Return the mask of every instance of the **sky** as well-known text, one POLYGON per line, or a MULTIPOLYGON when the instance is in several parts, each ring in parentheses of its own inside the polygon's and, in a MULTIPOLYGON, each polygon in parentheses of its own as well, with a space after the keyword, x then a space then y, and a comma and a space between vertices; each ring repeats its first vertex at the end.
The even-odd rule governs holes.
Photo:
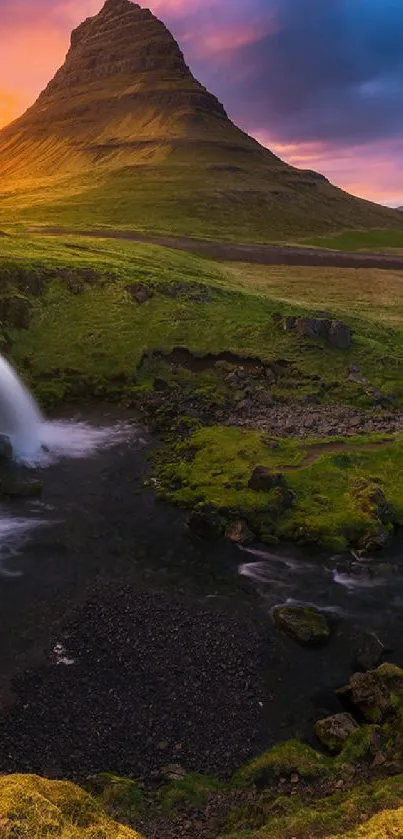
MULTIPOLYGON (((393 206, 403 203, 403 0, 148 0, 147 5, 165 22, 181 45, 187 61, 197 78, 219 98, 234 121, 290 164, 322 172, 333 182, 355 194, 393 206)), ((87 16, 98 13, 104 0, 0 0, 0 126, 14 119, 30 105, 63 62, 68 48, 71 29, 87 16)))

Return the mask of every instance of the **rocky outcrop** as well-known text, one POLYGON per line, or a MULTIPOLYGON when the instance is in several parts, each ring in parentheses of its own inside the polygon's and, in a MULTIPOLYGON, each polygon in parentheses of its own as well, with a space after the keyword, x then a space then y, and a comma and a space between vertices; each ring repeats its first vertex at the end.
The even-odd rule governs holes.
POLYGON ((326 339, 333 347, 341 349, 347 349, 351 346, 352 338, 352 329, 341 321, 332 319, 331 316, 296 317, 292 316, 287 316, 282 321, 284 330, 288 332, 295 331, 300 337, 311 339, 326 339))
POLYGON ((394 697, 395 693, 403 694, 403 672, 392 665, 382 665, 376 670, 353 674, 347 686, 340 688, 337 692, 341 700, 349 706, 355 708, 368 723, 383 723, 387 717, 394 714, 396 707, 394 697))
POLYGON ((135 283, 127 287, 128 292, 134 301, 141 305, 149 300, 153 295, 153 291, 150 287, 145 285, 142 283, 135 283))
POLYGON ((317 610, 311 607, 299 606, 282 606, 276 608, 273 613, 275 625, 294 640, 303 645, 312 646, 324 643, 330 638, 330 628, 324 616, 317 610))
POLYGON ((322 719, 317 722, 315 726, 315 733, 320 741, 330 752, 335 753, 340 752, 352 732, 358 728, 358 724, 349 713, 341 713, 333 716, 322 719))

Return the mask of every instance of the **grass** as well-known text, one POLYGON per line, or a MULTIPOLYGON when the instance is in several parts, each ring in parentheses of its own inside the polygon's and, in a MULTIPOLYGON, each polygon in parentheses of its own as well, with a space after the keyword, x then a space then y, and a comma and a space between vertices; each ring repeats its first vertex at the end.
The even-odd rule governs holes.
POLYGON ((255 802, 253 810, 245 813, 244 809, 236 810, 231 814, 230 823, 225 834, 225 839, 277 839, 314 839, 314 837, 341 839, 390 839, 402 837, 403 829, 403 810, 401 806, 403 790, 403 776, 396 777, 368 784, 357 785, 346 792, 337 792, 324 797, 316 796, 311 801, 297 796, 293 797, 266 795, 262 795, 260 801, 255 802), (245 815, 250 818, 249 829, 246 829, 247 822, 245 815))
POLYGON ((29 329, 13 328, 12 318, 2 317, 7 344, 17 365, 45 398, 68 396, 72 371, 101 388, 114 377, 133 376, 144 352, 184 346, 197 353, 217 353, 228 350, 268 362, 282 357, 293 365, 281 383, 277 396, 304 392, 304 382, 310 392, 312 376, 319 376, 324 398, 371 404, 367 391, 377 390, 403 403, 400 369, 403 358, 403 274, 399 272, 332 270, 223 265, 192 255, 150 245, 75 237, 27 237, 19 235, 0 239, 0 301, 17 301, 20 308, 25 304, 29 315, 29 329), (354 328, 354 340, 350 351, 336 351, 324 342, 299 339, 272 324, 271 314, 310 314, 319 307, 327 309, 354 328), (196 303, 194 292, 176 298, 168 295, 166 288, 177 282, 190 285, 202 284, 209 290, 209 301, 196 303), (135 281, 153 288, 154 295, 143 307, 133 303, 126 288, 135 281), (368 388, 348 380, 350 364, 356 363, 368 381, 368 388))
POLYGON ((345 251, 371 250, 384 251, 396 249, 403 249, 403 230, 398 228, 396 224, 397 229, 347 230, 341 232, 334 235, 326 236, 318 236, 306 240, 306 244, 320 247, 345 251))
POLYGON ((273 450, 271 438, 258 431, 221 426, 198 429, 182 444, 175 444, 156 458, 160 494, 171 501, 192 508, 215 508, 229 521, 237 517, 245 518, 249 525, 265 541, 274 537, 316 543, 334 549, 343 549, 370 534, 379 531, 381 524, 376 511, 361 489, 359 478, 371 491, 372 481, 378 481, 391 507, 395 521, 403 521, 403 473, 403 438, 396 437, 395 442, 377 446, 372 444, 383 440, 377 435, 345 440, 344 451, 331 452, 332 441, 322 442, 318 450, 318 441, 279 440, 273 450), (275 472, 285 472, 287 484, 296 497, 291 509, 282 509, 277 490, 258 492, 248 488, 248 482, 253 470, 259 464, 275 472), (312 449, 319 452, 315 460, 304 467, 312 449))
POLYGON ((243 767, 234 775, 232 782, 234 786, 246 788, 255 786, 259 788, 269 785, 274 778, 287 774, 298 773, 301 778, 310 779, 320 776, 325 776, 331 773, 333 766, 331 759, 296 740, 290 740, 274 747, 269 751, 255 758, 243 767))
POLYGON ((135 831, 112 820, 97 801, 77 786, 65 781, 51 781, 32 775, 12 775, 0 777, 0 835, 6 839, 55 839, 112 839, 142 839, 135 831))

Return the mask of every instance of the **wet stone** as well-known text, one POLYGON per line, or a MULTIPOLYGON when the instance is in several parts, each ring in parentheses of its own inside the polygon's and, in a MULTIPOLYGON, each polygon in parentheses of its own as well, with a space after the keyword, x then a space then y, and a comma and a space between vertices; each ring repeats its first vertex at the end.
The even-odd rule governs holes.
POLYGON ((275 609, 274 614, 274 621, 277 628, 281 630, 297 642, 303 645, 312 646, 324 643, 330 638, 330 628, 324 616, 317 610, 310 607, 298 606, 283 606, 275 609))

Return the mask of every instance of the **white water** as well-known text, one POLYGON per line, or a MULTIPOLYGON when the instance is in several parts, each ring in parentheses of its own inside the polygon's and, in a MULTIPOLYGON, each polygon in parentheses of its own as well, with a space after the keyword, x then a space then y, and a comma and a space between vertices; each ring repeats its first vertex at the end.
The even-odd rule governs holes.
MULTIPOLYGON (((11 365, 0 354, 0 434, 6 435, 11 441, 14 459, 29 466, 47 466, 63 457, 81 458, 90 456, 102 448, 108 447, 128 437, 130 428, 127 424, 121 423, 103 427, 94 427, 85 422, 71 420, 50 422, 44 418, 34 398, 11 365)), ((0 576, 19 576, 16 572, 6 570, 5 563, 21 547, 30 531, 34 528, 46 525, 48 521, 38 518, 18 518, 11 515, 8 507, 0 509, 0 576)), ((35 507, 35 502, 30 503, 31 512, 35 507)))
POLYGON ((29 456, 41 448, 41 429, 44 421, 38 406, 32 396, 10 364, 0 354, 0 433, 7 435, 10 439, 17 456, 29 456))

